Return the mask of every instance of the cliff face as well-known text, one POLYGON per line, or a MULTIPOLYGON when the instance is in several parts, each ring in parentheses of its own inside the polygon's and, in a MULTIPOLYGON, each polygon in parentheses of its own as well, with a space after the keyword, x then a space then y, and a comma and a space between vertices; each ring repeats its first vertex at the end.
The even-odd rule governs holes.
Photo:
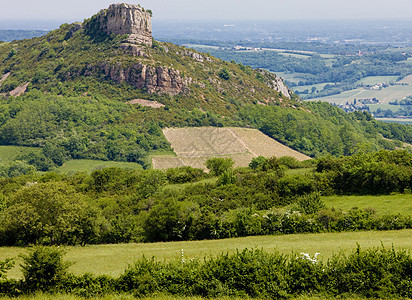
POLYGON ((138 63, 128 67, 124 67, 121 63, 115 63, 115 64, 103 61, 100 65, 86 65, 83 69, 73 70, 65 74, 62 79, 67 80, 74 79, 81 76, 89 76, 102 75, 113 82, 120 83, 125 82, 134 86, 139 89, 145 89, 149 94, 156 93, 166 93, 170 95, 176 95, 183 92, 188 91, 188 87, 192 82, 192 78, 188 77, 183 77, 178 70, 165 67, 156 67, 138 63))
POLYGON ((152 35, 151 14, 139 6, 137 5, 126 4, 122 3, 122 4, 111 4, 108 9, 101 11, 97 16, 97 22, 100 30, 108 35, 112 34, 119 35, 128 35, 127 42, 131 43, 152 45, 152 35))
POLYGON ((257 70, 265 79, 266 84, 272 89, 278 92, 282 93, 282 95, 290 99, 291 97, 292 92, 284 83, 283 79, 275 74, 274 74, 262 69, 257 69, 257 70))

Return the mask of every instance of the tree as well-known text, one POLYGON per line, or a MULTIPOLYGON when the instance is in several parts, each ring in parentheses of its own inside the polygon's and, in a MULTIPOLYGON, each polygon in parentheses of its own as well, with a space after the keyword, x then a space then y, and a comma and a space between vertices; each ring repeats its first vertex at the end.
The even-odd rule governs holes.
POLYGON ((230 74, 226 68, 224 68, 220 70, 218 74, 219 77, 225 80, 229 80, 230 78, 230 74))
POLYGON ((51 244, 73 243, 77 242, 73 233, 78 232, 80 224, 91 224, 83 221, 85 215, 90 210, 83 196, 75 191, 73 187, 63 182, 38 183, 34 182, 22 188, 10 198, 10 205, 3 212, 0 220, 1 236, 1 240, 3 244, 28 244, 32 243, 51 244))
POLYGON ((250 164, 249 165, 250 168, 254 170, 260 169, 265 162, 266 162, 266 158, 262 156, 259 156, 252 159, 250 164))
POLYGON ((167 199, 164 201, 156 205, 150 210, 146 220, 145 221, 144 229, 146 241, 151 242, 164 241, 181 240, 182 238, 183 232, 187 226, 182 221, 180 217, 181 204, 174 200, 167 199))
POLYGON ((234 162, 232 158, 212 158, 208 160, 207 159, 206 166, 215 176, 219 176, 225 172, 226 171, 232 168, 234 164, 234 162))
POLYGON ((142 175, 140 183, 138 187, 138 190, 142 196, 146 198, 152 195, 158 191, 161 187, 167 184, 167 178, 164 172, 159 170, 146 170, 146 171, 142 173, 142 175))

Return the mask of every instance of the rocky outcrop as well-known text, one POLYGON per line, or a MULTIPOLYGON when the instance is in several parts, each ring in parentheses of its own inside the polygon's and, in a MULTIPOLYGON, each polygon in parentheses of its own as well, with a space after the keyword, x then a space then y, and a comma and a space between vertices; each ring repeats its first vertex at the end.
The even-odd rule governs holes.
POLYGON ((126 4, 122 3, 122 4, 111 4, 108 9, 102 10, 96 17, 97 26, 99 30, 109 35, 113 34, 118 35, 128 35, 126 41, 130 43, 152 45, 152 35, 151 14, 143 9, 143 8, 137 5, 126 4))
POLYGON ((81 23, 73 23, 70 27, 65 37, 65 40, 67 40, 73 37, 75 33, 79 31, 79 30, 83 28, 83 24, 81 23))
POLYGON ((9 95, 17 97, 21 95, 26 92, 27 88, 29 84, 29 82, 27 82, 25 83, 21 85, 20 85, 13 90, 9 92, 9 95))
POLYGON ((270 84, 271 84, 272 88, 277 91, 281 93, 282 93, 282 95, 290 99, 291 97, 290 92, 291 92, 289 88, 285 85, 283 79, 280 77, 276 75, 272 76, 274 77, 270 84))
POLYGON ((0 78, 0 87, 4 81, 9 77, 11 73, 9 72, 5 74, 0 78))
POLYGON ((285 85, 283 79, 275 74, 262 69, 258 69, 258 73, 259 71, 261 75, 262 74, 265 79, 267 85, 271 88, 278 92, 282 93, 282 95, 290 99, 292 91, 285 85))
POLYGON ((192 78, 188 77, 183 77, 178 70, 165 67, 155 67, 137 63, 125 68, 121 63, 114 63, 104 62, 97 66, 89 65, 80 70, 72 70, 69 72, 64 74, 62 79, 67 80, 79 77, 80 76, 102 76, 118 84, 125 82, 134 86, 139 89, 144 89, 149 93, 165 93, 171 95, 176 95, 180 93, 188 91, 188 87, 192 82, 192 78))

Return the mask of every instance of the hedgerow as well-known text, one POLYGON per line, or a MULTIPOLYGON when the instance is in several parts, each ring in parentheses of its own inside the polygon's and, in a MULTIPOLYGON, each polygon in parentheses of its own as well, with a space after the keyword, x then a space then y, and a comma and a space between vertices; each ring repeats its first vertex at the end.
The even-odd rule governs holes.
MULTIPOLYGON (((318 259, 319 253, 292 253, 288 255, 277 253, 270 253, 257 249, 247 249, 231 254, 221 254, 215 257, 209 257, 202 260, 188 259, 182 254, 177 260, 170 262, 161 262, 143 257, 130 266, 117 278, 103 275, 97 276, 91 274, 77 275, 62 273, 58 280, 50 282, 47 286, 48 293, 74 294, 85 297, 100 296, 111 294, 131 294, 138 297, 162 294, 181 296, 199 296, 211 298, 222 296, 246 296, 272 299, 288 298, 305 294, 332 297, 354 295, 375 298, 412 297, 412 257, 409 252, 383 247, 363 250, 359 246, 348 255, 341 252, 336 254, 332 258, 325 261, 318 259)), ((42 290, 42 286, 34 285, 25 280, 1 280, 0 285, 0 294, 10 296, 35 293, 42 290)), ((57 253, 53 248, 49 253, 51 263, 56 262, 55 257, 50 254, 57 253)), ((36 274, 49 275, 43 270, 35 270, 36 274)), ((31 258, 35 259, 32 251, 31 258)))

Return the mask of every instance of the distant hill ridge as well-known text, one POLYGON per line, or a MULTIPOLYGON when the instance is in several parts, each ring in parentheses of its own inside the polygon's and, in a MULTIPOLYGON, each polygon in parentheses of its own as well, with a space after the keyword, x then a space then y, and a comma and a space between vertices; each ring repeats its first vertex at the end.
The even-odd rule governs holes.
POLYGON ((283 106, 292 106, 299 101, 297 97, 293 97, 291 92, 280 77, 263 70, 255 70, 239 64, 224 62, 209 55, 168 43, 158 42, 152 39, 151 11, 136 5, 122 3, 111 5, 82 23, 66 24, 44 36, 30 40, 17 41, 0 47, 0 56, 4 62, 0 69, 0 77, 9 72, 12 76, 7 80, 13 80, 20 85, 30 82, 30 87, 46 91, 62 82, 70 89, 79 89, 73 81, 94 80, 93 85, 99 93, 105 93, 105 89, 96 87, 103 83, 127 84, 137 89, 128 100, 145 97, 141 95, 164 94, 174 97, 179 94, 179 101, 159 101, 166 105, 170 105, 192 109, 195 108, 227 114, 231 107, 235 108, 234 100, 246 103, 277 103, 283 106), (43 73, 44 80, 34 79, 39 73, 43 73))

